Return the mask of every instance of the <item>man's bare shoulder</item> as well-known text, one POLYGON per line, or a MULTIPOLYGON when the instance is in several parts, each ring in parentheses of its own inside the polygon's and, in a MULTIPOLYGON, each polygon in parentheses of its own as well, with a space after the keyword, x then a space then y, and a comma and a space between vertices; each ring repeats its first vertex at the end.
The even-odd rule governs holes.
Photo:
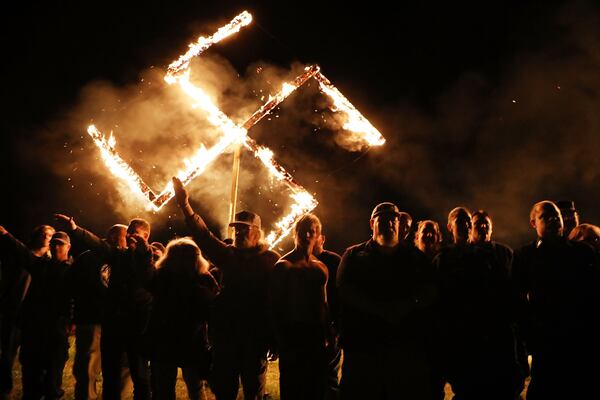
POLYGON ((312 256, 309 262, 309 266, 322 273, 326 276, 330 275, 329 274, 327 267, 324 263, 316 258, 317 257, 312 256))
POLYGON ((286 270, 293 266, 293 262, 289 260, 289 256, 290 252, 279 259, 275 264, 275 268, 279 270, 286 270))

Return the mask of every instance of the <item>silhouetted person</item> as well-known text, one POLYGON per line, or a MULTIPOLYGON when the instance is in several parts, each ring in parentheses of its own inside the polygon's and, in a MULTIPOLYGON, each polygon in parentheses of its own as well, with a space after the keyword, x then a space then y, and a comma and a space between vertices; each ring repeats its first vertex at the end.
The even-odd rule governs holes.
POLYGON ((344 352, 344 360, 342 368, 341 399, 394 399, 401 395, 414 400, 431 398, 430 366, 426 349, 428 329, 429 308, 435 299, 436 292, 430 274, 428 262, 423 254, 412 246, 401 244, 399 236, 399 210, 394 204, 385 202, 376 206, 372 212, 370 222, 373 237, 366 242, 348 248, 342 257, 337 279, 341 305, 342 345, 344 352))
POLYGON ((579 215, 577 210, 576 210, 574 201, 568 200, 561 200, 556 202, 561 214, 563 221, 563 237, 568 238, 570 233, 579 223, 579 215))
POLYGON ((190 238, 182 238, 169 241, 164 255, 158 262, 153 284, 153 308, 149 330, 151 366, 155 387, 154 398, 162 400, 174 400, 176 396, 175 390, 178 368, 181 368, 183 377, 186 384, 189 398, 193 400, 206 399, 203 389, 203 381, 208 379, 210 363, 210 349, 208 339, 209 306, 218 293, 219 287, 208 270, 210 264, 203 257, 199 248, 190 238))
POLYGON ((536 240, 520 249, 516 255, 515 276, 521 307, 521 325, 525 333, 527 349, 532 358, 531 380, 527 392, 527 400, 548 399, 588 399, 597 398, 597 378, 600 373, 598 359, 600 355, 598 339, 600 333, 597 321, 600 310, 599 304, 600 270, 596 254, 588 244, 566 240, 563 236, 563 226, 561 214, 557 206, 552 201, 540 201, 533 206, 530 213, 530 224, 536 232, 536 240))
POLYGON ((164 245, 162 243, 155 241, 150 244, 153 256, 153 262, 157 262, 165 253, 166 249, 164 245))
POLYGON ((180 180, 173 178, 176 200, 184 215, 193 237, 205 256, 219 269, 219 282, 222 289, 214 304, 214 315, 211 320, 210 332, 213 343, 213 367, 211 381, 211 387, 218 400, 227 400, 236 398, 241 379, 245 399, 261 399, 264 392, 267 363, 267 353, 273 338, 272 325, 269 315, 269 284, 275 263, 280 256, 261 243, 261 221, 259 215, 246 211, 238 212, 232 225, 235 233, 233 245, 227 245, 210 232, 204 221, 189 205, 188 195, 180 180))
POLYGON ((326 237, 323 233, 321 228, 321 233, 317 239, 312 253, 327 267, 328 273, 328 277, 326 289, 327 297, 329 324, 332 339, 326 349, 327 363, 327 389, 326 398, 333 400, 339 398, 340 386, 340 376, 342 361, 342 351, 339 341, 340 323, 339 325, 340 309, 337 288, 337 272, 341 259, 338 254, 324 248, 326 237))
MULTIPOLYGON (((76 327, 75 334, 75 354, 73 366, 73 375, 75 379, 75 400, 81 400, 88 399, 93 400, 98 399, 97 380, 101 372, 101 353, 100 349, 101 333, 101 324, 103 319, 109 275, 109 267, 94 250, 87 250, 77 257, 72 267, 67 274, 67 281, 70 293, 73 299, 73 321, 76 327)), ((107 232, 106 242, 114 248, 125 249, 127 245, 126 241, 127 225, 115 224, 107 232)))
POLYGON ((434 260, 437 269, 440 285, 440 311, 444 360, 442 366, 444 374, 451 385, 456 399, 493 399, 517 400, 523 387, 525 376, 523 352, 517 353, 516 316, 511 277, 513 258, 513 251, 505 245, 492 241, 492 220, 485 211, 477 211, 471 216, 466 208, 461 207, 453 210, 449 215, 448 228, 453 234, 454 244, 444 248, 434 260), (466 226, 470 226, 470 243, 464 243, 466 226))
MULTIPOLYGON (((12 251, 1 251, 0 264, 1 269, 0 280, 0 399, 9 399, 13 386, 13 369, 20 341, 20 331, 19 322, 23 300, 30 282, 29 274, 20 261, 20 257, 16 257, 12 251)), ((51 237, 55 232, 54 228, 48 225, 40 225, 33 229, 29 243, 29 249, 34 259, 50 258, 49 250, 51 237)))
POLYGON ((70 303, 64 277, 73 259, 69 258, 70 238, 65 232, 55 232, 50 241, 51 258, 41 258, 34 256, 25 245, 10 235, 4 228, 0 227, 2 247, 14 253, 31 276, 31 282, 23 301, 21 328, 21 346, 19 357, 22 368, 23 399, 59 399, 65 392, 61 389, 63 369, 68 356, 68 334, 70 330, 70 303))
POLYGON ((568 238, 569 240, 580 241, 584 242, 590 245, 595 249, 597 253, 600 253, 600 227, 588 223, 584 223, 576 226, 571 232, 568 238))
POLYGON ((438 223, 432 220, 422 220, 424 221, 419 221, 415 235, 414 246, 424 253, 429 260, 432 260, 439 252, 441 248, 442 237, 438 223))
MULTIPOLYGON (((426 347, 430 365, 431 365, 431 375, 432 399, 439 400, 444 398, 446 381, 443 372, 442 364, 443 360, 441 356, 443 350, 440 345, 440 340, 439 335, 444 326, 440 326, 440 315, 439 304, 436 303, 432 308, 430 322, 428 326, 429 332, 427 336, 428 343, 426 347)), ((432 270, 433 270, 432 260, 438 254, 441 248, 442 236, 437 222, 430 220, 423 221, 419 221, 415 235, 414 242, 415 247, 425 254, 432 270)))
POLYGON ((293 250, 282 257, 275 265, 273 276, 272 298, 280 358, 279 364, 280 374, 280 390, 282 399, 324 399, 326 390, 327 368, 326 347, 330 339, 327 306, 326 287, 328 276, 327 267, 313 255, 313 249, 321 231, 320 219, 311 214, 305 214, 295 225, 294 230, 295 246, 293 250))
POLYGON ((149 289, 154 270, 148 238, 150 234, 150 224, 142 219, 132 219, 128 225, 126 238, 128 249, 117 248, 102 240, 92 233, 76 225, 73 219, 61 214, 56 214, 57 221, 66 226, 69 230, 73 239, 94 251, 102 263, 106 263, 108 267, 107 275, 108 279, 104 316, 101 326, 101 361, 103 380, 102 398, 106 400, 120 399, 122 379, 123 357, 126 356, 133 383, 134 400, 148 400, 151 394, 150 387, 150 377, 147 357, 143 353, 143 345, 150 313, 151 297, 149 289))
POLYGON ((399 238, 401 242, 402 242, 408 239, 412 225, 412 218, 410 214, 406 212, 401 211, 399 217, 398 215, 399 221, 399 238))

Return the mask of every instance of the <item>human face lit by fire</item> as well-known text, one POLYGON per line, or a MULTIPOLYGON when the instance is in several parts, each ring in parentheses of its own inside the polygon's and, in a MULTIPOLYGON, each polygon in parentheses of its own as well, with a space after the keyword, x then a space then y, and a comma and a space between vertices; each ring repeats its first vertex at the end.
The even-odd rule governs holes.
POLYGON ((398 214, 392 213, 382 213, 370 220, 370 224, 373 234, 373 239, 379 244, 383 246, 395 246, 399 240, 399 229, 400 223, 398 214))
POLYGON ((254 225, 241 223, 237 223, 233 225, 234 231, 234 247, 241 248, 252 248, 257 246, 259 242, 261 235, 260 229, 254 225))

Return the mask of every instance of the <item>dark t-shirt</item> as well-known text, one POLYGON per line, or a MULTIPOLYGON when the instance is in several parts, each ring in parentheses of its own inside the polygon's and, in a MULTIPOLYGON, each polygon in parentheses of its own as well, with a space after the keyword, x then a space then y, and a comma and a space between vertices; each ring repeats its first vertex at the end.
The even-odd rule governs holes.
POLYGON ((512 294, 511 279, 513 256, 512 250, 505 245, 495 242, 474 245, 452 245, 443 249, 433 261, 439 281, 441 314, 447 335, 466 343, 474 343, 490 336, 500 335, 511 341, 511 325, 515 320, 512 306, 514 305, 512 294))
POLYGON ((104 304, 106 300, 107 283, 104 283, 101 275, 103 267, 108 267, 101 260, 95 252, 88 250, 78 256, 66 276, 67 284, 74 303, 74 322, 77 324, 101 324, 104 311, 104 304))
POLYGON ((211 233, 199 216, 195 215, 185 219, 196 241, 204 256, 212 262, 218 270, 218 282, 222 290, 214 302, 214 310, 210 328, 215 341, 241 338, 266 342, 272 339, 272 323, 270 318, 269 301, 269 287, 274 266, 280 256, 275 252, 262 245, 247 249, 239 248, 226 244, 211 233))
POLYGON ((326 288, 330 322, 336 326, 338 325, 339 311, 339 303, 336 284, 337 272, 341 259, 341 258, 337 253, 327 250, 323 250, 320 254, 316 256, 317 259, 324 263, 328 271, 328 279, 326 288))
POLYGON ((515 269, 515 279, 521 307, 521 325, 528 338, 528 350, 535 355, 536 351, 544 353, 557 351, 584 356, 591 352, 592 348, 598 349, 598 338, 599 330, 597 321, 600 310, 600 269, 597 257, 592 248, 584 243, 561 240, 557 242, 535 242, 520 249, 516 254, 515 269))
POLYGON ((431 271, 426 257, 412 246, 399 245, 390 255, 382 252, 374 241, 370 240, 364 243, 351 247, 344 252, 337 276, 337 285, 340 293, 342 341, 344 348, 358 348, 367 349, 373 346, 405 345, 412 346, 423 346, 426 327, 427 307, 435 293, 431 271), (357 294, 351 296, 348 291, 357 294), (351 301, 349 295, 356 300, 351 301))

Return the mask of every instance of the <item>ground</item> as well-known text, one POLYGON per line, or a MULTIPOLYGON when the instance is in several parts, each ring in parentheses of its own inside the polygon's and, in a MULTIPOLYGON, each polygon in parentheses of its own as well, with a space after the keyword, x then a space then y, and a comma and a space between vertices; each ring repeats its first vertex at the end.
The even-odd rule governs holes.
MULTIPOLYGON (((72 369, 74 353, 74 338, 70 337, 70 342, 69 359, 65 367, 63 375, 63 388, 65 391, 65 400, 72 400, 74 397, 74 379, 72 373, 72 369)), ((267 376, 267 389, 270 400, 274 400, 279 399, 279 378, 278 361, 269 362, 267 376)), ((21 397, 21 371, 20 364, 16 361, 14 371, 14 386, 13 398, 17 399, 21 397)), ((181 374, 179 374, 176 385, 177 399, 183 399, 187 398, 187 392, 181 374)), ((453 396, 450 385, 446 385, 446 395, 444 400, 451 400, 453 396)), ((206 387, 208 400, 214 400, 214 396, 208 387, 206 387)), ((130 387, 124 400, 133 400, 130 387)), ((238 396, 238 400, 243 398, 241 392, 238 396)), ((525 390, 521 397, 524 399, 525 390)))

